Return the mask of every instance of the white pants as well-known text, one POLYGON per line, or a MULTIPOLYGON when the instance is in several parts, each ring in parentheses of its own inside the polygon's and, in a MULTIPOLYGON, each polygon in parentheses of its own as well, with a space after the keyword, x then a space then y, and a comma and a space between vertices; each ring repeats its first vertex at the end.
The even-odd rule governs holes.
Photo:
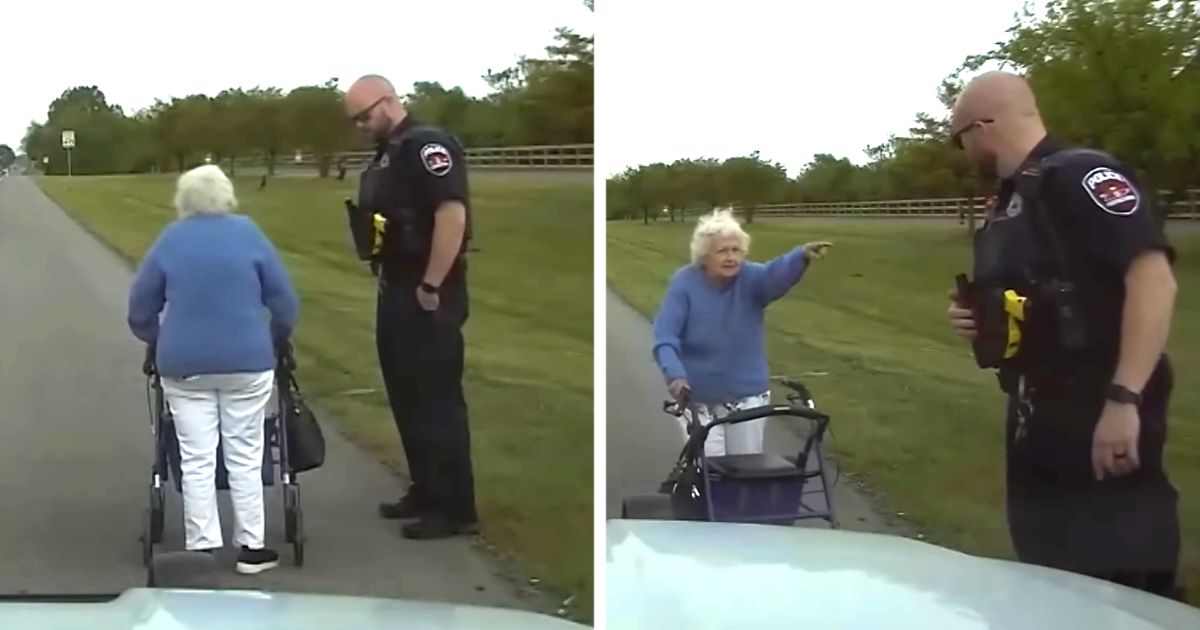
MULTIPOLYGON (((709 431, 705 445, 705 457, 744 454, 755 454, 763 452, 763 441, 766 417, 732 425, 721 425, 709 431)), ((714 416, 718 419, 724 418, 731 413, 730 406, 735 410, 742 410, 770 404, 770 391, 761 394, 740 399, 728 405, 697 405, 701 424, 706 426, 713 421, 714 416)), ((692 413, 690 409, 682 416, 677 418, 686 441, 687 437, 687 424, 692 413)))
POLYGON ((201 375, 180 379, 163 378, 163 390, 174 420, 180 446, 186 550, 218 549, 224 545, 218 509, 216 481, 216 454, 219 443, 223 446, 231 497, 235 513, 234 543, 254 549, 264 547, 264 514, 261 470, 265 440, 264 424, 266 408, 273 391, 274 371, 255 373, 201 375))

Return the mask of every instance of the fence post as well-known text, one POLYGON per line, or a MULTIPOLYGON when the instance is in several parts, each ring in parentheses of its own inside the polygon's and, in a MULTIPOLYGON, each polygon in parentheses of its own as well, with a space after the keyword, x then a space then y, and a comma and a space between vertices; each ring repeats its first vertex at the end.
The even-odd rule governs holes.
POLYGON ((1198 215, 1198 202, 1200 202, 1197 195, 1197 189, 1188 189, 1188 200, 1190 208, 1190 216, 1191 220, 1195 220, 1200 219, 1198 215))

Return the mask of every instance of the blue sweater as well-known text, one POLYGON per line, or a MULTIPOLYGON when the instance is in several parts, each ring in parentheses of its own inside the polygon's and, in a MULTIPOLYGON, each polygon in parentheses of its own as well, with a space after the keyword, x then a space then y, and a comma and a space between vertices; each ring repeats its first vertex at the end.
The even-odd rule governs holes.
POLYGON ((144 342, 157 344, 156 360, 161 376, 180 378, 193 375, 266 371, 275 367, 275 343, 288 339, 295 325, 299 309, 298 298, 275 248, 253 220, 243 215, 229 214, 221 215, 195 215, 175 221, 164 229, 141 263, 129 295, 128 324, 135 335, 144 342), (166 305, 166 313, 160 325, 159 316, 166 305), (271 315, 269 324, 265 316, 264 305, 271 315))
POLYGON ((654 346, 653 355, 668 382, 682 378, 688 381, 694 403, 718 404, 766 392, 769 388, 769 372, 764 343, 764 314, 766 306, 781 297, 800 280, 807 266, 803 247, 798 247, 765 263, 745 262, 735 279, 726 287, 718 288, 706 280, 702 269, 696 264, 681 268, 671 277, 665 297, 653 323, 654 346))

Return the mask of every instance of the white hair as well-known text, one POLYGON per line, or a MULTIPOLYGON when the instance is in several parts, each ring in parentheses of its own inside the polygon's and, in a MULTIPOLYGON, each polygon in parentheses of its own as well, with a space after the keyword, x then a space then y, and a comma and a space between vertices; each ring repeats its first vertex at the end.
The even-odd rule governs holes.
POLYGON ((182 174, 178 179, 174 199, 174 206, 181 217, 197 214, 216 214, 231 213, 237 209, 237 201, 232 183, 218 165, 209 164, 194 168, 182 174))
POLYGON ((743 250, 748 252, 751 240, 749 234, 745 232, 735 217, 731 208, 715 209, 711 214, 701 217, 693 233, 690 246, 691 260, 694 265, 700 265, 708 254, 712 251, 713 241, 720 239, 733 237, 737 239, 743 250))

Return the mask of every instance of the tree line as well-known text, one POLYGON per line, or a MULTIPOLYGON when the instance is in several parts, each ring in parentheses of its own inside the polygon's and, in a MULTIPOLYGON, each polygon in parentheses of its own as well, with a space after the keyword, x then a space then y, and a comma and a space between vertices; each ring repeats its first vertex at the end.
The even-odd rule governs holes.
MULTIPOLYGON (((272 175, 279 160, 297 151, 313 154, 321 177, 328 176, 339 152, 369 149, 345 115, 336 77, 320 84, 297 87, 287 92, 274 87, 231 88, 214 95, 198 94, 155 101, 153 106, 130 113, 109 102, 98 86, 77 86, 66 90, 49 105, 45 120, 29 124, 21 149, 34 163, 44 163, 47 174, 67 174, 67 155, 61 144, 61 131, 74 130, 78 141, 71 153, 71 173, 91 174, 181 171, 210 159, 234 171, 238 159, 261 158, 272 175)), ((469 147, 591 143, 593 138, 594 39, 561 27, 542 58, 522 58, 514 67, 484 75, 492 91, 484 97, 467 96, 460 87, 446 88, 437 82, 417 82, 407 95, 408 109, 425 122, 447 127, 469 147)))
POLYGON ((991 191, 974 173, 961 151, 950 144, 949 113, 968 76, 991 64, 1025 74, 1034 89, 1048 130, 1064 141, 1108 150, 1135 168, 1149 188, 1178 196, 1200 183, 1200 73, 1200 18, 1193 0, 1049 0, 1042 16, 1027 8, 1016 17, 1005 41, 986 53, 970 56, 937 88, 944 109, 938 114, 919 113, 911 129, 865 150, 868 160, 863 166, 830 154, 816 154, 794 179, 782 166, 754 155, 727 159, 687 159, 630 168, 607 181, 608 218, 655 218, 665 211, 672 220, 682 208, 734 205, 744 208, 752 221, 754 208, 765 204, 984 196, 991 191))
POLYGON ((6 169, 16 162, 17 156, 13 149, 8 144, 0 144, 0 170, 6 169))

